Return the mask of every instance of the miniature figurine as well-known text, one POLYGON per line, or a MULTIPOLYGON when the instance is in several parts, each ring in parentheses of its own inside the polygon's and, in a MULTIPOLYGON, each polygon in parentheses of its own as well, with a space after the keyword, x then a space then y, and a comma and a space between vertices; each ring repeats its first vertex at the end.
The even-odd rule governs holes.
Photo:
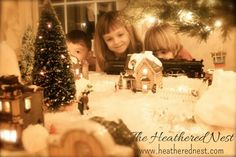
POLYGON ((84 110, 89 110, 88 101, 89 101, 88 96, 88 94, 91 92, 82 92, 82 94, 83 94, 78 103, 78 108, 82 116, 83 114, 84 116, 84 110))

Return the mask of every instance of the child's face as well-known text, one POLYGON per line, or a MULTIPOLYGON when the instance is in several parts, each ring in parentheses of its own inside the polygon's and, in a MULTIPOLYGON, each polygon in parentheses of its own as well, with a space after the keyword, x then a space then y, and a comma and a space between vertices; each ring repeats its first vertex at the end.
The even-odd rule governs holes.
POLYGON ((174 54, 170 51, 166 51, 168 52, 161 50, 160 51, 156 51, 155 54, 158 58, 169 59, 174 59, 174 54))
POLYGON ((68 50, 71 56, 72 55, 74 56, 81 61, 85 59, 87 59, 88 53, 89 55, 89 50, 83 42, 79 42, 75 44, 71 42, 67 42, 68 50))
POLYGON ((128 47, 130 43, 130 39, 128 31, 124 28, 126 27, 119 27, 119 28, 111 30, 110 32, 104 35, 103 34, 103 38, 105 42, 109 49, 110 50, 114 52, 114 53, 118 55, 124 53, 128 47))

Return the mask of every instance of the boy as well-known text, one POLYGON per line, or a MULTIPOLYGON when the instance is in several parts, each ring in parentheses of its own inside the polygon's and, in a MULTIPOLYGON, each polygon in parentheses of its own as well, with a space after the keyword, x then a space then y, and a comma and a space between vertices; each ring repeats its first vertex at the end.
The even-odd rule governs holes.
POLYGON ((88 64, 89 66, 89 70, 95 70, 95 62, 93 56, 89 55, 91 54, 91 41, 86 33, 80 30, 72 30, 66 35, 66 39, 68 50, 70 54, 71 58, 73 64, 78 64, 76 63, 80 62, 84 64, 88 64))

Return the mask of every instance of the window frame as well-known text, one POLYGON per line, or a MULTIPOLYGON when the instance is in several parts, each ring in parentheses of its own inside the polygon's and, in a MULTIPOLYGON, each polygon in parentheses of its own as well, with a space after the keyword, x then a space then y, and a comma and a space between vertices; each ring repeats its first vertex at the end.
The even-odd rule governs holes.
POLYGON ((95 21, 95 26, 97 22, 98 8, 98 4, 101 3, 115 2, 116 8, 117 10, 117 0, 86 0, 78 1, 76 0, 68 2, 67 0, 64 0, 64 2, 55 2, 51 1, 53 7, 56 6, 63 6, 64 10, 64 23, 65 27, 64 30, 66 35, 68 32, 68 26, 67 11, 67 6, 71 5, 86 4, 94 4, 95 21))

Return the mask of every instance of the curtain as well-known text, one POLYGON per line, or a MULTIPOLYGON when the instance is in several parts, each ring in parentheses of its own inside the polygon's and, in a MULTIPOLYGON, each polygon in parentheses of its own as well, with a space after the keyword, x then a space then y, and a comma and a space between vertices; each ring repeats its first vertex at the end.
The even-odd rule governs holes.
POLYGON ((0 23, 1 21, 0 28, 0 42, 1 42, 5 41, 15 52, 18 57, 19 57, 20 53, 21 43, 21 39, 27 27, 30 26, 33 28, 34 33, 36 32, 38 19, 38 0, 1 0, 0 3, 0 23))

